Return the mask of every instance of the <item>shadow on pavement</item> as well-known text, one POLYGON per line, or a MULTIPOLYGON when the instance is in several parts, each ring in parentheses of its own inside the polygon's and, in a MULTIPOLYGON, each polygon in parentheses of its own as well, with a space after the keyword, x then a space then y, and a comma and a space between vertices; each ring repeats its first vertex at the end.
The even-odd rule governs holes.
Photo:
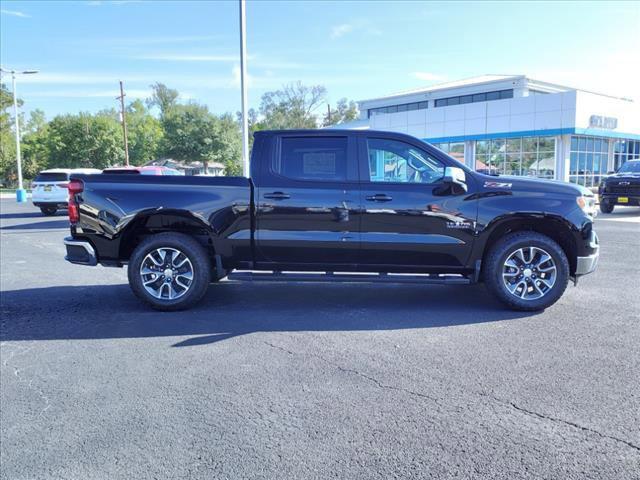
POLYGON ((39 211, 20 212, 16 213, 17 212, 9 213, 0 213, 0 219, 12 219, 35 218, 49 218, 59 216, 66 216, 67 214, 66 209, 60 209, 54 216, 48 217, 44 215, 39 211))
POLYGON ((15 225, 4 226, 0 227, 0 230, 32 230, 55 229, 63 229, 69 227, 69 221, 65 219, 66 220, 50 220, 41 222, 21 224, 15 225))
POLYGON ((340 331, 365 331, 445 327, 524 318, 535 314, 507 310, 491 298, 482 286, 442 286, 338 284, 250 284, 222 282, 211 286, 203 302, 191 310, 180 312, 158 312, 150 309, 135 298, 126 285, 67 286, 6 291, 1 294, 2 324, 0 339, 4 341, 131 338, 177 336, 191 336, 173 345, 179 347, 210 344, 241 335, 257 332, 340 331))
POLYGON ((624 206, 626 207, 619 207, 615 208, 613 212, 608 214, 602 213, 600 211, 598 217, 595 219, 602 218, 630 217, 639 216, 640 214, 640 207, 630 207, 624 206))

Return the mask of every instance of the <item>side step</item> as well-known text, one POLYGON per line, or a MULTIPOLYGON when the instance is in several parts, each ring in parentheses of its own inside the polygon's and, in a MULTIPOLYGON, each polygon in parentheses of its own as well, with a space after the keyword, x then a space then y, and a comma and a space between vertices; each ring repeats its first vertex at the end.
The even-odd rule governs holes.
POLYGON ((337 272, 295 272, 235 270, 226 277, 230 281, 287 282, 331 282, 362 283, 399 283, 422 284, 468 284, 472 283, 471 279, 457 274, 412 274, 390 273, 367 273, 337 272))

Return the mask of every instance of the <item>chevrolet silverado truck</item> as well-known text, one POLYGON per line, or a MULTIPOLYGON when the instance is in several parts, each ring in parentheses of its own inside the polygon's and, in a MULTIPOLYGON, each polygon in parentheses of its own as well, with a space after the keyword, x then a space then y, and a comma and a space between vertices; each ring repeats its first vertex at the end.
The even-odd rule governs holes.
POLYGON ((128 280, 135 295, 157 310, 176 310, 191 307, 204 296, 210 283, 226 278, 247 281, 401 282, 420 284, 470 284, 482 281, 491 293, 510 308, 521 310, 542 310, 560 299, 569 281, 596 270, 599 252, 599 240, 593 228, 594 194, 579 185, 517 177, 489 176, 474 172, 433 146, 408 135, 378 131, 330 130, 257 131, 250 160, 250 177, 187 177, 127 175, 74 175, 69 184, 69 214, 71 234, 65 241, 68 261, 79 265, 128 266, 128 280))
POLYGON ((600 210, 606 214, 612 213, 616 205, 640 206, 640 160, 628 161, 621 166, 615 174, 609 176, 602 181, 599 187, 599 192, 600 210))

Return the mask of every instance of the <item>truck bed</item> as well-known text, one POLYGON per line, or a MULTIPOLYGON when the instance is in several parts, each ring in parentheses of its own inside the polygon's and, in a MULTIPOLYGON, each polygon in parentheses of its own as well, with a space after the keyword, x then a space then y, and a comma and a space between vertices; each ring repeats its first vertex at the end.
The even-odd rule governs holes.
MULTIPOLYGON (((72 179, 82 180, 85 186, 81 195, 79 222, 71 228, 73 235, 90 239, 102 253, 101 261, 116 261, 121 252, 121 241, 142 224, 149 229, 160 228, 164 225, 198 225, 219 237, 224 247, 229 248, 228 237, 242 231, 251 231, 251 181, 244 177, 151 176, 146 175, 99 174, 95 175, 72 175, 72 179)), ((249 242, 244 239, 243 246, 249 247, 249 242)))

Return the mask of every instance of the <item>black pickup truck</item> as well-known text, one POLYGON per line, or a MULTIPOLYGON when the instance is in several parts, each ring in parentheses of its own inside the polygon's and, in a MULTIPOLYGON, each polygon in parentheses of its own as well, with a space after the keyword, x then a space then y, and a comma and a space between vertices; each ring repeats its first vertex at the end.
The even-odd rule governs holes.
POLYGON ((594 199, 591 192, 577 185, 515 177, 489 176, 476 173, 431 145, 407 135, 376 131, 332 130, 264 131, 255 134, 251 160, 251 177, 184 177, 101 175, 75 175, 69 183, 71 236, 65 239, 68 262, 87 265, 128 266, 129 283, 135 295, 158 310, 175 310, 190 307, 203 297, 210 283, 225 278, 242 280, 446 283, 465 284, 481 282, 507 306, 520 310, 539 310, 554 304, 564 292, 568 282, 595 270, 599 253, 598 237, 593 229, 594 199))
POLYGON ((604 214, 612 213, 616 205, 640 206, 640 160, 633 160, 625 163, 613 174, 604 179, 599 186, 599 193, 600 209, 604 214))

